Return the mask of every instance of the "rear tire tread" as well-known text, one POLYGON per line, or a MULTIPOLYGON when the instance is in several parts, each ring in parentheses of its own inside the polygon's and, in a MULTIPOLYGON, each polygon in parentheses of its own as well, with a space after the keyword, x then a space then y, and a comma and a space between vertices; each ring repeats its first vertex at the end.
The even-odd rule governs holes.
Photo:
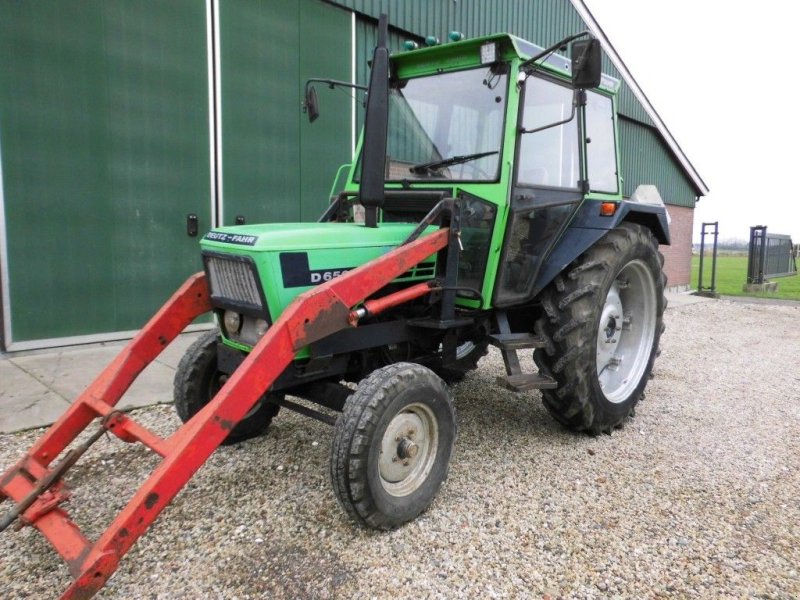
POLYGON ((567 287, 551 284, 542 293, 541 302, 543 313, 534 326, 534 330, 545 342, 545 347, 534 351, 534 360, 541 373, 555 378, 560 386, 555 390, 542 391, 544 405, 556 420, 570 428, 595 434, 608 433, 617 428, 632 414, 636 405, 644 396, 644 386, 612 411, 596 407, 592 398, 596 364, 594 334, 589 325, 596 322, 605 298, 600 298, 604 286, 599 283, 613 281, 611 269, 623 267, 618 257, 632 253, 649 265, 656 285, 656 321, 654 345, 641 381, 645 383, 650 379, 655 358, 660 353, 659 342, 661 334, 664 330, 663 313, 666 303, 663 293, 666 279, 661 270, 663 259, 654 236, 648 229, 638 225, 625 223, 613 229, 597 244, 589 249, 568 268, 567 287))

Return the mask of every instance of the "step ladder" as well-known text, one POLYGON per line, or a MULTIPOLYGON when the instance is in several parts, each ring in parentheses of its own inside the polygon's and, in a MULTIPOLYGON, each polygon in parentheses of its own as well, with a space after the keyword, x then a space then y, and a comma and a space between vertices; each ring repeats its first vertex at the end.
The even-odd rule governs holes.
POLYGON ((515 392, 522 392, 534 389, 554 389, 558 387, 556 380, 551 377, 538 373, 523 373, 517 353, 518 350, 527 349, 544 348, 547 344, 540 336, 529 333, 515 333, 511 332, 506 312, 499 310, 496 314, 496 322, 498 332, 489 336, 489 342, 500 349, 503 357, 507 374, 503 376, 497 376, 496 383, 500 386, 515 392))
POLYGON ((337 331, 354 326, 351 309, 402 274, 448 245, 447 227, 398 248, 358 268, 301 294, 287 307, 213 399, 206 406, 168 438, 160 437, 114 407, 135 379, 187 325, 198 316, 212 309, 205 274, 191 276, 115 359, 13 467, 0 476, 0 499, 10 498, 16 504, 0 521, 0 530, 14 523, 35 526, 65 560, 74 579, 62 596, 62 600, 91 598, 115 571, 122 557, 158 516, 294 358, 298 350, 337 331), (70 497, 63 476, 104 432, 112 434, 124 441, 141 443, 163 459, 97 541, 88 540, 61 505, 70 497), (85 441, 67 451, 81 433, 94 425, 96 429, 85 441))

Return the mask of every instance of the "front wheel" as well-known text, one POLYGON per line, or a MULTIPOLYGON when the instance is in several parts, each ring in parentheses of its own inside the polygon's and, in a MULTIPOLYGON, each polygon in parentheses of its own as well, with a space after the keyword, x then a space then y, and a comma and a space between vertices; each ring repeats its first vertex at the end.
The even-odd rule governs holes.
POLYGON ((622 424, 642 397, 656 358, 663 324, 665 278, 662 271, 663 257, 659 254, 657 242, 649 230, 639 225, 626 223, 612 230, 557 277, 542 293, 543 316, 536 322, 536 332, 545 339, 547 346, 534 352, 534 359, 541 372, 556 378, 558 389, 543 391, 544 405, 558 421, 571 428, 595 433, 608 432, 622 424))
MULTIPOLYGON (((185 423, 210 402, 227 380, 228 375, 218 370, 217 362, 217 346, 219 337, 216 331, 209 331, 197 339, 189 348, 179 363, 174 380, 174 405, 179 418, 185 423)), ((280 408, 276 401, 281 398, 276 394, 264 394, 251 409, 231 431, 222 443, 227 446, 259 435, 265 431, 280 408)))
POLYGON ((331 458, 331 479, 336 496, 345 511, 358 523, 364 526, 384 530, 395 528, 415 518, 430 505, 446 476, 456 430, 452 400, 446 384, 431 370, 418 364, 397 363, 376 370, 361 382, 347 401, 342 414, 337 421, 333 438, 331 458))

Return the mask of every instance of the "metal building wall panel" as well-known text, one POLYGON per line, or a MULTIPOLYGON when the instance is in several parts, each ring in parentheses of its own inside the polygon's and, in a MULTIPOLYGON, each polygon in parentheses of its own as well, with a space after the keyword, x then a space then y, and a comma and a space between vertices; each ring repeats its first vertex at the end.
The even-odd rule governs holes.
MULTIPOLYGON (((623 82, 620 90, 618 99, 619 113, 629 118, 649 126, 654 127, 653 121, 636 98, 633 92, 628 85, 623 82)), ((607 72, 618 78, 622 77, 613 65, 609 65, 607 72)))
POLYGON ((268 10, 258 3, 241 0, 219 2, 219 24, 222 142, 222 199, 224 218, 221 225, 233 225, 237 215, 245 216, 247 222, 300 220, 300 205, 297 201, 297 164, 299 156, 300 121, 298 115, 299 94, 297 76, 299 65, 298 49, 299 43, 298 6, 294 0, 273 0, 268 10))
POLYGON ((186 213, 198 213, 201 226, 210 224, 210 194, 205 5, 201 2, 186 0, 155 4, 142 0, 114 0, 77 4, 51 1, 4 3, 0 24, 0 139, 3 145, 4 209, 7 228, 8 298, 4 298, 12 331, 6 333, 6 344, 26 341, 130 330, 140 326, 185 275, 200 266, 195 239, 186 236, 186 213))
MULTIPOLYGON (((313 123, 309 123, 306 115, 301 112, 298 102, 292 107, 300 121, 300 139, 299 176, 302 221, 316 221, 329 204, 329 196, 338 168, 352 159, 351 136, 353 125, 351 116, 354 91, 344 88, 330 90, 322 83, 317 88, 321 116, 313 123)), ((353 19, 351 12, 316 1, 304 0, 300 4, 307 4, 300 13, 300 60, 298 76, 298 90, 302 90, 307 78, 320 77, 351 81, 353 19)))
POLYGON ((650 128, 637 122, 626 119, 619 119, 619 125, 622 171, 624 175, 623 193, 629 197, 639 184, 653 184, 657 186, 664 201, 674 205, 693 208, 695 204, 695 193, 693 188, 682 174, 680 169, 664 144, 660 142, 656 134, 650 128))
POLYGON ((581 30, 582 22, 569 3, 562 0, 541 0, 534 2, 518 0, 503 2, 484 0, 465 0, 458 2, 447 0, 398 0, 390 5, 379 0, 342 0, 336 3, 352 9, 364 16, 376 19, 382 10, 388 10, 392 27, 423 37, 434 34, 443 42, 451 30, 457 30, 470 37, 505 31, 541 44, 554 43, 564 35, 581 30))
POLYGON ((308 77, 324 77, 350 81, 350 12, 315 0, 274 0, 267 5, 246 0, 227 0, 220 3, 222 146, 224 225, 233 225, 237 215, 244 216, 248 223, 312 220, 323 211, 328 201, 327 195, 338 166, 350 160, 350 91, 330 90, 317 83, 322 116, 311 125, 301 110, 303 83, 308 77))

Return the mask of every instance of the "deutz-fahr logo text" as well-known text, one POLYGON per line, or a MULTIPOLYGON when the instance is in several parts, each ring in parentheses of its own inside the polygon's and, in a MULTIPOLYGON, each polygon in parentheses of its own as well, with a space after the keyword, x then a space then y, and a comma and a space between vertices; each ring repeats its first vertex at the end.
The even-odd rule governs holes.
POLYGON ((310 270, 307 252, 284 252, 279 255, 281 267, 284 288, 303 287, 317 285, 328 281, 345 273, 354 267, 335 267, 328 269, 324 269, 310 270))
POLYGON ((214 241, 225 243, 253 246, 258 239, 258 236, 226 233, 211 231, 204 236, 204 239, 214 241))

